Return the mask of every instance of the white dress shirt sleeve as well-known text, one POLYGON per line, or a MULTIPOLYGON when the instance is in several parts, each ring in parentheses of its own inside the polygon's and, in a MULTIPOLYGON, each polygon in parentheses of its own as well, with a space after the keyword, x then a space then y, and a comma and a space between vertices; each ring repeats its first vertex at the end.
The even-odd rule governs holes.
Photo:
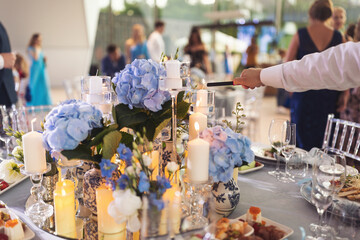
POLYGON ((1 54, 0 55, 0 70, 4 68, 4 60, 1 54))
POLYGON ((338 45, 320 53, 309 54, 305 56, 300 60, 288 62, 283 64, 264 69, 261 71, 260 76, 261 82, 266 85, 278 88, 283 88, 291 92, 300 92, 312 89, 315 90, 319 89, 344 90, 360 86, 360 43, 349 42, 347 43, 338 45))
POLYGON ((161 53, 164 52, 164 42, 160 33, 159 33, 155 31, 149 36, 147 43, 148 52, 149 52, 151 59, 158 62, 160 61, 161 53))

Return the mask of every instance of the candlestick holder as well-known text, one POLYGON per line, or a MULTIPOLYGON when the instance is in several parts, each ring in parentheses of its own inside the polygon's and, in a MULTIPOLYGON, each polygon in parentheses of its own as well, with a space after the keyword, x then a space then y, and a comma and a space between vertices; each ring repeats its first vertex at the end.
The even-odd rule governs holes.
POLYGON ((43 171, 36 172, 36 173, 32 172, 28 172, 26 171, 24 166, 21 167, 20 170, 22 174, 29 176, 33 185, 30 191, 31 194, 35 200, 35 202, 26 209, 25 213, 34 223, 40 227, 42 227, 45 222, 47 218, 51 217, 53 214, 53 206, 45 203, 43 200, 42 196, 44 191, 44 189, 42 185, 43 175, 51 170, 51 164, 47 163, 47 168, 43 171))
POLYGON ((187 207, 190 215, 185 218, 183 226, 185 226, 185 230, 189 230, 198 229, 205 227, 210 221, 204 216, 204 212, 206 212, 205 206, 210 196, 211 190, 211 181, 209 180, 201 182, 192 182, 187 176, 184 180, 186 191, 186 197, 188 200, 187 207))

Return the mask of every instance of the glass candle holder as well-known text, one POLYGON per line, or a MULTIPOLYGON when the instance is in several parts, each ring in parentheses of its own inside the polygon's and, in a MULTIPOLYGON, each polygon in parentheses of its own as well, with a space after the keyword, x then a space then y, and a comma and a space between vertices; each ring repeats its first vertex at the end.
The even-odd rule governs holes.
POLYGON ((215 123, 215 91, 209 90, 202 89, 198 90, 193 90, 190 94, 190 100, 191 104, 190 109, 190 114, 197 112, 203 113, 203 114, 207 115, 208 121, 210 124, 215 123))

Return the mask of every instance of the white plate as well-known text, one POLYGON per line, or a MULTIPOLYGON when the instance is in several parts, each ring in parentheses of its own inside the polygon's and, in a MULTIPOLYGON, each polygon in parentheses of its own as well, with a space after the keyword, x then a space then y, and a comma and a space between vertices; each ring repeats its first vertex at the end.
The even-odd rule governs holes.
POLYGON ((240 170, 240 167, 238 173, 241 174, 243 174, 259 170, 264 167, 264 164, 257 162, 261 165, 260 166, 251 168, 249 169, 244 170, 240 170))
MULTIPOLYGON (((268 150, 272 148, 271 145, 255 142, 253 142, 251 146, 251 149, 254 153, 256 157, 264 160, 275 161, 276 161, 276 159, 272 157, 266 156, 264 154, 266 149, 267 150, 268 150)), ((295 151, 298 152, 302 152, 307 153, 306 151, 300 148, 295 148, 295 151)), ((282 156, 280 159, 280 161, 282 157, 283 158, 282 156)), ((283 161, 285 161, 284 159, 283 161)))
POLYGON ((35 237, 35 233, 25 224, 23 222, 14 212, 12 212, 10 208, 8 208, 6 204, 0 200, 0 204, 2 204, 6 206, 6 208, 5 208, 10 215, 11 219, 19 219, 19 221, 23 224, 24 228, 24 240, 30 240, 34 238, 35 237))
POLYGON ((346 175, 352 175, 350 176, 358 175, 359 173, 359 171, 355 168, 348 165, 346 167, 346 175))
MULTIPOLYGON (((263 217, 262 216, 262 221, 265 221, 266 224, 264 225, 269 226, 274 226, 285 233, 284 237, 279 240, 285 239, 294 233, 293 229, 290 228, 286 226, 276 222, 270 219, 263 217)), ((238 218, 239 219, 246 220, 246 214, 243 215, 238 218)))
MULTIPOLYGON (((212 234, 213 236, 216 229, 216 223, 213 223, 209 225, 205 228, 205 231, 212 234)), ((254 232, 254 228, 248 224, 245 229, 244 234, 245 237, 252 235, 254 232)), ((239 218, 235 219, 228 219, 230 220, 230 224, 237 222, 239 218)), ((213 238, 215 239, 217 240, 217 238, 213 238)))
POLYGON ((9 184, 9 186, 3 190, 1 192, 0 190, 0 195, 12 188, 20 183, 29 177, 30 176, 24 176, 24 177, 19 180, 19 181, 9 184))
MULTIPOLYGON (((331 174, 334 172, 335 175, 339 175, 344 172, 344 168, 343 166, 339 164, 335 164, 335 171, 333 171, 329 165, 323 165, 318 168, 321 170, 321 171, 326 173, 331 174)), ((357 169, 347 165, 346 168, 346 175, 352 175, 350 176, 357 175, 359 173, 357 169)))

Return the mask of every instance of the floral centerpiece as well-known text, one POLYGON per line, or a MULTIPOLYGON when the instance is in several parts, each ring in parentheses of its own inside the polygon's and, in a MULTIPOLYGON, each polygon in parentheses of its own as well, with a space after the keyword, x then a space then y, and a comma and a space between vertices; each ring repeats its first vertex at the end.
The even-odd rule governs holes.
MULTIPOLYGON (((110 203, 108 210, 109 214, 114 218, 116 222, 121 223, 126 221, 128 230, 135 232, 139 230, 141 225, 140 223, 139 214, 143 206, 143 198, 147 197, 149 205, 148 209, 158 214, 155 216, 160 217, 161 211, 165 205, 163 198, 165 191, 171 187, 169 179, 165 177, 152 175, 153 169, 150 167, 152 160, 148 153, 152 151, 152 143, 147 141, 146 137, 141 137, 139 133, 138 135, 137 141, 133 143, 133 152, 129 148, 122 144, 119 145, 118 151, 120 159, 125 166, 123 170, 119 170, 118 166, 107 159, 103 159, 100 164, 101 168, 102 176, 107 178, 107 183, 113 190, 114 201, 110 203), (114 171, 120 171, 121 177, 115 182, 112 178, 114 171)), ((169 164, 169 171, 170 177, 179 167, 174 163, 169 164)))
MULTIPOLYGON (((163 66, 151 60, 140 59, 142 60, 135 60, 130 64, 126 65, 125 69, 119 73, 112 79, 117 97, 120 103, 113 107, 113 114, 114 122, 109 124, 103 121, 101 111, 89 104, 85 102, 77 100, 69 100, 62 103, 53 109, 45 118, 43 139, 45 148, 49 151, 61 152, 61 154, 70 160, 75 159, 91 160, 96 162, 100 162, 102 158, 110 159, 115 155, 120 142, 131 148, 134 137, 126 132, 120 131, 125 127, 132 129, 136 132, 142 132, 145 128, 147 138, 152 141, 171 120, 171 102, 169 92, 159 90, 159 77, 165 74, 165 70, 163 66)), ((184 100, 184 92, 180 92, 177 98, 177 111, 178 119, 182 119, 186 117, 190 104, 184 100)))

